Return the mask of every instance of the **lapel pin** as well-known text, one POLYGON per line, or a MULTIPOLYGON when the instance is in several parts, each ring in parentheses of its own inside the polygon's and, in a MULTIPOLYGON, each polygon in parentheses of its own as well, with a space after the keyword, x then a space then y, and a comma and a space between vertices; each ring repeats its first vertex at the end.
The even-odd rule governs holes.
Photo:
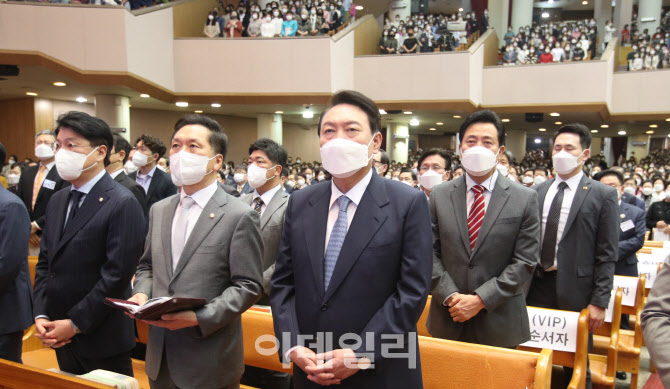
POLYGON ((212 213, 209 215, 212 220, 215 216, 215 215, 216 214, 212 213))
POLYGON ((620 214, 620 218, 623 219, 625 218, 625 214, 621 213, 623 214, 620 214))
POLYGON ((99 202, 103 202, 104 200, 103 196, 102 198, 101 196, 99 199, 99 202))
POLYGON ((585 186, 584 185, 583 190, 587 190, 589 188, 585 186))

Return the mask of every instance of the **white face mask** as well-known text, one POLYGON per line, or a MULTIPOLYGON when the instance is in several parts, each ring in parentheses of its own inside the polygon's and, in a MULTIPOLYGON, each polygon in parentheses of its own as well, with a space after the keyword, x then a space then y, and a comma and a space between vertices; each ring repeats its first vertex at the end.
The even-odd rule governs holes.
POLYGON ((286 181, 286 184, 290 187, 294 187, 296 184, 297 183, 291 180, 287 180, 289 181, 286 181))
POLYGON ((41 144, 35 147, 35 156, 40 159, 49 159, 53 157, 54 157, 54 151, 52 147, 45 144, 41 144))
POLYGON ((313 175, 309 174, 304 175, 306 176, 306 180, 307 180, 311 181, 312 180, 312 176, 313 175))
POLYGON ((173 182, 176 186, 193 185, 201 182, 206 175, 211 173, 212 171, 207 172, 207 165, 210 160, 215 158, 216 156, 209 158, 207 156, 191 153, 183 150, 170 156, 171 177, 173 182))
POLYGON ((319 175, 318 177, 317 175, 317 180, 320 182, 325 180, 325 175, 319 175))
POLYGON ((233 178, 236 183, 239 184, 243 182, 244 182, 245 178, 244 177, 244 173, 235 173, 233 178))
POLYGON ((17 185, 19 181, 20 177, 20 175, 13 174, 9 174, 7 177, 8 183, 10 185, 17 185))
POLYGON ((137 151, 133 154, 132 161, 137 167, 143 167, 147 165, 148 163, 149 156, 146 155, 138 151, 137 151))
POLYGON ((83 154, 63 149, 60 150, 55 156, 55 163, 59 175, 63 180, 70 181, 79 178, 82 172, 91 168, 97 164, 96 162, 87 168, 83 168, 88 157, 98 150, 99 146, 98 146, 88 154, 83 154))
POLYGON ((476 146, 467 149, 461 152, 461 156, 462 164, 467 173, 473 176, 477 177, 485 175, 491 171, 496 165, 498 154, 494 154, 491 150, 482 146, 476 146))
POLYGON ((160 165, 156 165, 156 168, 162 171, 167 173, 167 169, 164 167, 160 165))
POLYGON ((524 176, 522 181, 523 181, 524 184, 531 184, 535 181, 534 180, 532 177, 528 176, 524 176))
POLYGON ((552 156, 553 165, 558 174, 568 174, 575 170, 582 163, 578 162, 579 158, 583 155, 584 151, 578 156, 573 155, 562 149, 560 152, 552 156))
POLYGON ((129 160, 124 164, 124 168, 126 172, 126 174, 130 174, 138 170, 137 166, 130 160, 129 160))
POLYGON ((658 192, 662 192, 664 188, 664 186, 660 184, 656 184, 655 186, 654 184, 653 190, 658 193, 658 192))
POLYGON ((502 176, 507 177, 509 173, 509 168, 506 166, 498 163, 496 167, 498 171, 502 176))
POLYGON ((407 185, 411 187, 414 187, 414 184, 410 181, 402 181, 402 183, 407 185))
POLYGON ((536 176, 533 181, 535 185, 539 185, 545 182, 546 180, 546 178, 542 176, 536 176))
POLYGON ((444 174, 440 174, 431 169, 422 174, 419 178, 419 184, 424 188, 430 190, 435 186, 443 182, 444 174))
POLYGON ((369 153, 368 149, 369 145, 374 141, 374 135, 370 142, 366 145, 351 140, 339 138, 334 139, 328 142, 321 147, 320 151, 323 167, 335 177, 340 178, 345 178, 353 175, 368 164, 373 155, 369 153))
POLYGON ((635 195, 636 189, 632 187, 625 187, 624 189, 624 193, 627 193, 631 195, 635 195))
POLYGON ((303 179, 298 179, 297 184, 301 186, 305 185, 305 180, 303 179))
POLYGON ((397 177, 393 177, 392 180, 395 181, 399 181, 399 178, 397 177))
MULTIPOLYGON (((254 164, 250 164, 247 170, 248 181, 250 186, 254 188, 258 188, 264 185, 268 180, 267 175, 268 169, 259 166, 254 164)), ((274 169, 277 165, 273 166, 270 169, 274 169)))
POLYGON ((14 164, 15 163, 17 162, 13 159, 9 159, 8 163, 9 163, 10 166, 14 164))
POLYGON ((653 190, 654 189, 646 187, 642 189, 642 193, 646 196, 650 196, 652 194, 653 190))

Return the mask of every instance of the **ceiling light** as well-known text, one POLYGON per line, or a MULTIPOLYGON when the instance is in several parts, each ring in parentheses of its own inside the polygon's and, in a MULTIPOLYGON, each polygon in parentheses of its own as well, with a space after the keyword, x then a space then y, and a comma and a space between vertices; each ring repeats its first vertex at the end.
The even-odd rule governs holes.
POLYGON ((359 11, 364 9, 364 7, 360 5, 359 5, 355 7, 356 10, 360 10, 359 11))
POLYGON ((548 0, 548 2, 549 4, 554 3, 554 0, 548 0))
POLYGON ((429 131, 436 131, 436 128, 429 128, 429 131))
POLYGON ((664 120, 670 122, 670 118, 667 118, 664 120))
POLYGON ((63 82, 57 81, 59 82, 54 82, 53 85, 55 86, 62 87, 68 85, 64 82, 63 82))
POLYGON ((379 109, 379 113, 380 115, 384 115, 388 113, 383 109, 379 109))
POLYGON ((130 108, 133 106, 130 104, 127 106, 130 108))
POLYGON ((543 17, 541 18, 549 18, 549 16, 550 16, 548 12, 543 12, 541 16, 543 17))
POLYGON ((148 98, 151 96, 148 94, 144 93, 139 95, 141 96, 139 97, 144 98, 148 98))
POLYGON ((35 92, 26 92, 26 95, 31 96, 37 96, 39 95, 35 92))
POLYGON ((618 135, 626 135, 626 131, 624 130, 620 131, 619 130, 618 135))
POLYGON ((543 132, 547 131, 546 130, 546 128, 539 128, 538 131, 543 132))
POLYGON ((658 128, 658 125, 656 124, 653 124, 649 125, 649 128, 658 128))
POLYGON ((646 131, 646 134, 654 134, 654 131, 652 130, 648 130, 650 131, 646 131))
POLYGON ((594 129, 595 130, 591 130, 591 133, 598 133, 598 130, 594 129))
POLYGON ((410 115, 414 112, 410 111, 405 111, 402 113, 409 115, 410 115))
POLYGON ((555 122, 555 125, 560 125, 564 124, 560 121, 555 122))
POLYGON ((582 0, 582 5, 588 5, 588 1, 584 0, 583 2, 582 0))
POLYGON ((464 10, 464 8, 459 8, 458 10, 459 12, 463 12, 464 10))
POLYGON ((560 115, 560 114, 555 112, 554 113, 550 113, 550 116, 555 117, 561 116, 560 115))
POLYGON ((311 112, 309 109, 309 107, 304 107, 307 109, 302 113, 303 118, 308 119, 312 119, 314 115, 312 110, 311 112))
POLYGON ((670 137, 670 134, 668 134, 668 137, 670 137))
POLYGON ((188 107, 188 102, 176 102, 175 104, 179 107, 188 107))
POLYGON ((409 124, 412 126, 418 126, 419 124, 419 120, 415 118, 416 119, 412 119, 409 124))
POLYGON ((604 124, 599 127, 603 128, 609 128, 609 125, 605 124, 604 124))
POLYGON ((216 108, 220 108, 221 106, 221 104, 217 103, 213 103, 212 102, 211 107, 216 108))
POLYGON ((275 114, 282 114, 285 112, 281 111, 277 110, 279 111, 275 111, 275 114))
POLYGON ((202 111, 204 110, 195 110, 194 112, 199 114, 204 112, 202 111))
POLYGON ((540 144, 541 143, 541 139, 539 138, 537 138, 533 141, 537 144, 540 144))
POLYGON ((501 122, 503 122, 507 123, 511 121, 510 119, 506 118, 501 120, 503 121, 501 122))
POLYGON ((441 122, 437 122, 436 125, 442 125, 445 123, 441 122))
POLYGON ((453 118, 458 119, 462 118, 461 117, 460 115, 454 115, 453 118))
POLYGON ((77 102, 82 103, 87 102, 87 99, 83 97, 79 96, 81 97, 77 97, 76 100, 77 102))

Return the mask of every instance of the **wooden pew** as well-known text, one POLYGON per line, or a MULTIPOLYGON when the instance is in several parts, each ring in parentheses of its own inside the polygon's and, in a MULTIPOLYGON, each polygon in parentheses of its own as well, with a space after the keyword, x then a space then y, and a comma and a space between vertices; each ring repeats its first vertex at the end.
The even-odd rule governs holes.
POLYGON ((29 269, 31 280, 31 285, 34 286, 35 276, 35 267, 39 258, 36 256, 29 256, 28 259, 29 269))
POLYGON ((644 242, 644 248, 663 248, 664 246, 664 242, 660 241, 648 241, 648 240, 644 242))
POLYGON ((422 313, 417 323, 417 332, 419 336, 424 336, 428 337, 432 336, 428 332, 426 325, 432 297, 433 296, 429 295, 426 304, 422 313))
POLYGON ((622 303, 623 293, 622 288, 617 288, 613 306, 612 319, 611 323, 605 322, 601 328, 594 332, 594 336, 601 336, 609 340, 606 355, 596 354, 589 354, 590 368, 593 386, 595 388, 614 388, 616 383, 617 359, 618 355, 620 326, 622 310, 622 303))
POLYGON ((0 359, 0 387, 8 389, 23 389, 27 388, 34 389, 108 389, 112 386, 101 384, 75 377, 71 377, 58 373, 48 371, 44 369, 16 363, 0 359))
MULTIPOLYGON (((588 330, 589 314, 588 309, 583 309, 579 315, 577 326, 576 351, 572 352, 557 350, 553 350, 553 364, 573 368, 573 374, 568 385, 568 389, 584 389, 586 381, 586 372, 588 353, 588 330)), ((539 352, 540 349, 521 345, 516 348, 519 350, 535 352, 539 352)))

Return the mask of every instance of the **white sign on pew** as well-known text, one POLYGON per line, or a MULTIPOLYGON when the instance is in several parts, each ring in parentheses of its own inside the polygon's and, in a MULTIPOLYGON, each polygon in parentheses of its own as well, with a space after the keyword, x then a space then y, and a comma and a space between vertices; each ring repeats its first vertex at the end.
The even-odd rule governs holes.
POLYGON ((664 257, 658 255, 654 256, 653 254, 637 254, 638 261, 639 261, 638 265, 643 264, 653 264, 657 266, 660 263, 664 262, 664 257))
POLYGON ((558 351, 576 352, 577 330, 580 312, 576 312, 529 307, 527 308, 531 335, 531 339, 527 342, 522 344, 522 346, 537 348, 546 348, 558 351))
POLYGON ((670 240, 670 236, 663 231, 664 230, 660 230, 657 228, 653 228, 653 241, 668 241, 670 240))
POLYGON ((670 241, 664 241, 663 244, 663 248, 666 249, 670 249, 670 241))
POLYGON ((662 248, 652 248, 651 251, 651 255, 655 257, 662 257, 664 261, 669 255, 670 257, 670 249, 662 248))
POLYGON ((645 289, 651 289, 654 283, 655 279, 657 275, 658 267, 658 263, 638 263, 638 271, 640 275, 645 274, 646 278, 645 289))

